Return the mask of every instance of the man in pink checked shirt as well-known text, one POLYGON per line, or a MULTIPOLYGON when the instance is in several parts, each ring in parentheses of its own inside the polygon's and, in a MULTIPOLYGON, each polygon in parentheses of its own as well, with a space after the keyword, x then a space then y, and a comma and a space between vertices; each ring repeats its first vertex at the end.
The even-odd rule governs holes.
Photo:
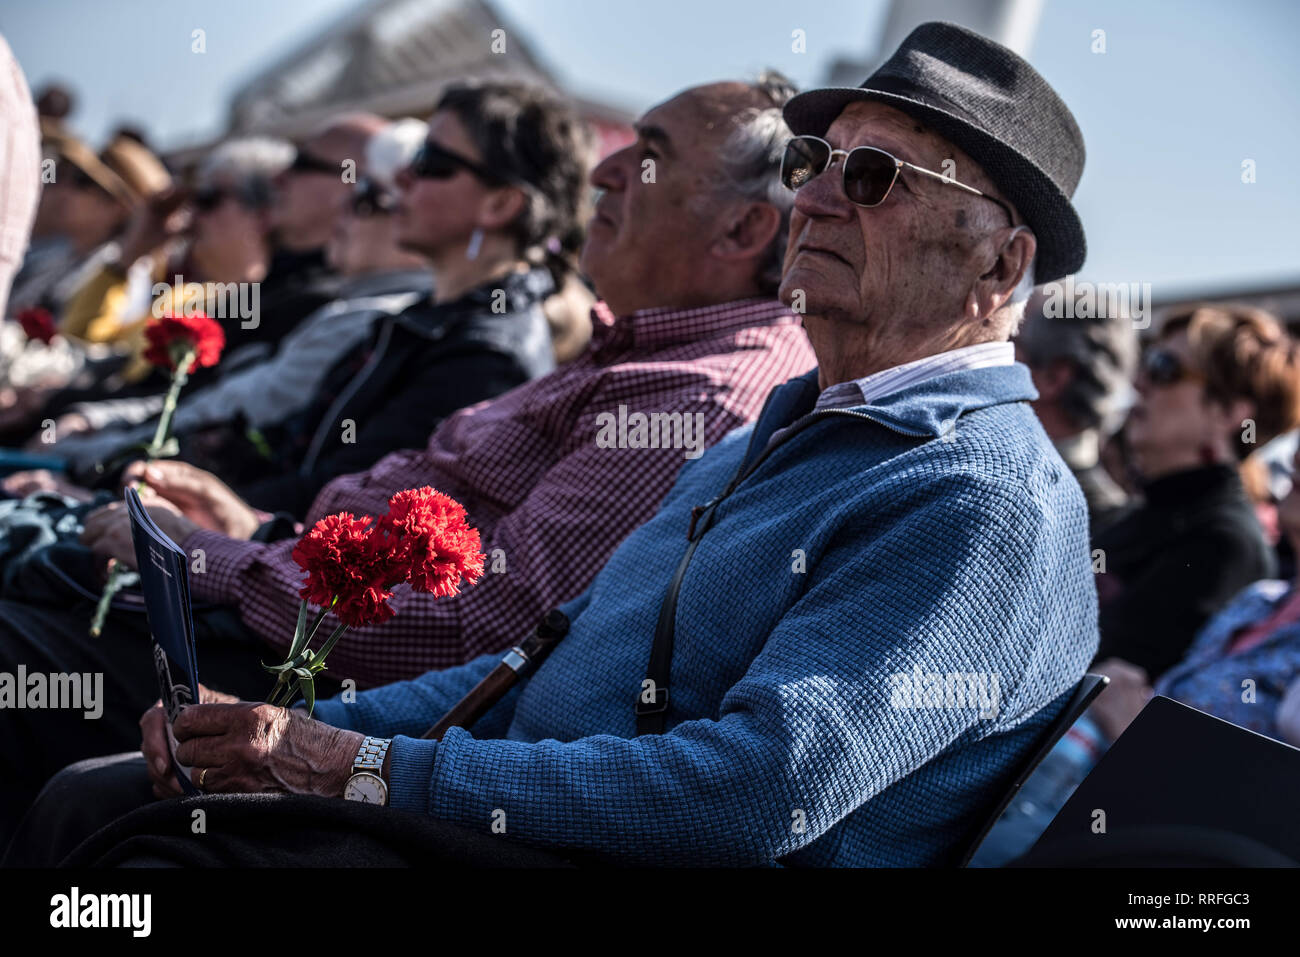
MULTIPOLYGON (((382 515, 396 490, 430 485, 462 502, 482 536, 488 571, 479 584, 448 600, 400 589, 391 604, 397 616, 381 625, 352 629, 330 654, 331 677, 363 688, 406 678, 505 648, 533 626, 545 611, 582 592, 622 539, 652 515, 685 463, 736 427, 756 418, 770 388, 816 365, 798 318, 776 300, 793 195, 776 184, 787 131, 780 109, 793 92, 783 78, 766 74, 758 83, 722 83, 693 88, 651 109, 639 120, 636 141, 594 169, 591 182, 601 191, 581 262, 602 297, 589 350, 554 373, 448 418, 423 448, 390 454, 366 472, 340 477, 321 490, 303 524, 340 511, 382 515), (602 422, 671 413, 704 427, 692 447, 612 447, 600 439, 602 422)), ((301 529, 290 517, 261 514, 212 475, 175 461, 153 464, 144 476, 156 494, 146 501, 159 525, 192 556, 199 669, 206 685, 256 700, 270 687, 259 661, 280 660, 294 630, 302 574, 290 555, 301 529)), ((91 724, 72 711, 15 711, 0 745, 0 842, 47 777, 73 761, 137 747, 139 716, 157 696, 142 614, 115 612, 98 640, 86 636, 91 608, 0 602, 0 670, 104 672, 103 717, 91 724)), ((135 563, 125 511, 115 504, 88 517, 83 541, 100 555, 135 563)), ((318 681, 321 696, 339 687, 318 681)))

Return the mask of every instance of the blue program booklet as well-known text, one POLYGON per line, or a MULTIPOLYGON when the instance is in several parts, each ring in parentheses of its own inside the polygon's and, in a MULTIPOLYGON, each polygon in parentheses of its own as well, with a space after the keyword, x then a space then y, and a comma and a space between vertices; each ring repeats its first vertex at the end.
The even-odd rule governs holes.
POLYGON ((126 487, 125 499, 132 526, 134 547, 152 640, 153 659, 159 682, 161 699, 168 719, 168 740, 173 769, 185 794, 201 794, 190 779, 190 770, 175 759, 176 741, 171 731, 171 724, 183 708, 196 701, 199 688, 192 616, 188 583, 186 555, 156 524, 147 512, 134 488, 126 487))

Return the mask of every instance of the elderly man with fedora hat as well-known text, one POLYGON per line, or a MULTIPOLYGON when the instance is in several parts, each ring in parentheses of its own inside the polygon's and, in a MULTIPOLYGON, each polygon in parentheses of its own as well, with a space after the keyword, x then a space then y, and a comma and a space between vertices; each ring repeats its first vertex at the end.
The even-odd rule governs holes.
MULTIPOLYGON (((761 416, 686 466, 656 516, 625 540, 584 594, 563 607, 569 632, 535 672, 474 721, 425 738, 423 732, 498 665, 498 656, 316 705, 315 718, 235 700, 194 706, 176 720, 177 756, 213 794, 135 809, 74 851, 70 862, 374 863, 471 861, 525 864, 566 860, 705 865, 932 865, 957 862, 1084 672, 1099 642, 1084 496, 1031 411, 1032 381, 1008 344, 1030 283, 1073 271, 1084 258, 1083 231, 1069 201, 1084 162, 1080 134, 1063 102, 1030 66, 1005 48, 955 25, 923 24, 860 89, 818 90, 791 99, 784 113, 797 136, 785 146, 784 182, 797 193, 781 296, 802 309, 821 368, 774 390, 761 416), (189 836, 189 814, 201 805, 221 806, 222 833, 189 836), (344 795, 389 806, 362 809, 344 795)), ((161 722, 146 723, 145 756, 163 759, 161 722)))

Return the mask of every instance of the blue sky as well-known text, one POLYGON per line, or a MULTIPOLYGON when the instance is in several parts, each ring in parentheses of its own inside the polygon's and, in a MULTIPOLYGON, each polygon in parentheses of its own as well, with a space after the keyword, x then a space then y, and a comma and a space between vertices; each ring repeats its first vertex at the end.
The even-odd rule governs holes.
MULTIPOLYGON (((1283 0, 1046 0, 1031 61, 1059 91, 1077 117, 1088 144, 1088 164, 1075 199, 1088 233, 1090 252, 1083 276, 1098 281, 1151 282, 1157 297, 1183 291, 1300 281, 1300 194, 1289 159, 1300 155, 1300 61, 1293 48, 1300 31, 1300 4, 1283 0), (1106 30, 1107 53, 1090 52, 1094 29, 1106 30), (1256 183, 1241 182, 1241 163, 1255 160, 1256 183)), ((224 127, 227 96, 249 75, 320 26, 360 3, 354 0, 28 0, 0 9, 0 26, 34 87, 57 77, 74 88, 81 100, 72 124, 94 140, 121 119, 139 123, 164 147, 210 137, 224 127), (208 53, 200 60, 190 53, 190 32, 197 26, 206 30, 208 53)), ((835 56, 867 53, 883 20, 883 0, 656 0, 496 0, 496 5, 568 87, 640 110, 685 85, 776 66, 804 86, 816 85, 835 56), (791 53, 790 34, 795 27, 806 31, 807 53, 791 53)))

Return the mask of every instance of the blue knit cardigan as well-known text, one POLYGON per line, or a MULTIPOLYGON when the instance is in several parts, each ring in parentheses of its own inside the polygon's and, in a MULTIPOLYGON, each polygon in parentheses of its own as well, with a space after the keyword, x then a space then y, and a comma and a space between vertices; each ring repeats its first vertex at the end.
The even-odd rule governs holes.
POLYGON ((708 865, 926 865, 953 862, 1081 676, 1099 644, 1085 499, 1025 401, 1037 397, 1025 365, 949 372, 854 409, 807 413, 817 393, 815 372, 775 389, 758 423, 737 430, 685 468, 655 517, 625 540, 586 592, 564 607, 573 629, 531 679, 515 689, 469 731, 453 727, 439 743, 418 736, 500 661, 499 655, 318 705, 317 718, 334 725, 392 738, 390 801, 395 806, 542 846, 588 849, 619 862, 708 865), (718 508, 716 522, 699 543, 679 596, 667 734, 636 737, 634 712, 664 591, 685 549, 691 510, 718 495, 746 461, 750 472, 718 508))

